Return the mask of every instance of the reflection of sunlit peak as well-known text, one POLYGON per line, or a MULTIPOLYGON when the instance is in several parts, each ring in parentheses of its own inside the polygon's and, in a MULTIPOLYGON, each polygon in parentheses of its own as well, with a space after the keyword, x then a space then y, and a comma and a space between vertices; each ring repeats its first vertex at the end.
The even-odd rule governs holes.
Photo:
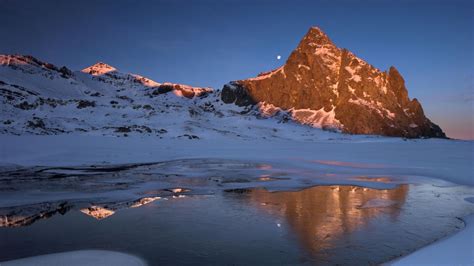
POLYGON ((99 206, 90 206, 92 207, 80 209, 80 211, 85 214, 93 217, 99 220, 106 218, 114 214, 115 212, 112 210, 107 209, 99 206))
POLYGON ((334 185, 330 186, 318 186, 295 192, 272 192, 262 189, 256 189, 247 194, 250 200, 254 201, 259 208, 268 212, 276 217, 274 224, 284 227, 289 226, 297 235, 303 246, 316 256, 326 253, 327 249, 334 245, 338 245, 336 240, 341 239, 344 235, 359 229, 363 226, 369 224, 372 219, 381 215, 388 215, 395 217, 400 211, 399 207, 404 203, 408 189, 408 185, 402 185, 393 189, 381 190, 353 186, 334 185))
POLYGON ((382 183, 390 183, 392 181, 390 177, 372 177, 362 176, 358 176, 354 178, 354 180, 365 181, 375 182, 382 183))
POLYGON ((21 225, 22 224, 21 221, 26 221, 30 217, 21 215, 10 216, 4 215, 5 216, 0 216, 0 227, 3 227, 16 226, 17 223, 21 225))
POLYGON ((272 166, 268 164, 259 164, 257 167, 257 169, 262 170, 268 170, 272 169, 272 166))
POLYGON ((385 208, 390 207, 398 203, 397 201, 383 198, 374 198, 376 199, 371 199, 367 201, 360 207, 361 209, 368 208, 385 208))
POLYGON ((161 199, 161 197, 145 197, 147 198, 143 198, 139 200, 129 207, 134 208, 139 207, 145 205, 154 201, 157 200, 161 199))
POLYGON ((166 189, 166 190, 171 192, 174 193, 182 193, 190 191, 189 189, 181 188, 177 187, 179 188, 174 188, 166 189))
POLYGON ((327 160, 314 160, 313 162, 320 164, 334 166, 350 167, 357 168, 382 168, 386 167, 385 165, 377 164, 358 163, 350 162, 337 161, 327 160))
POLYGON ((259 177, 259 181, 268 181, 273 179, 269 176, 271 175, 262 175, 259 177))

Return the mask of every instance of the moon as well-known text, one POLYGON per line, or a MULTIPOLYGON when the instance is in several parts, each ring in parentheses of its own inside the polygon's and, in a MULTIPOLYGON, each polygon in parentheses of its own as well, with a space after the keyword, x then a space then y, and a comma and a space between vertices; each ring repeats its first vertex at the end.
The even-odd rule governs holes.
POLYGON ((278 60, 282 59, 281 58, 280 54, 279 56, 278 54, 276 58, 278 59, 276 60, 278 60))

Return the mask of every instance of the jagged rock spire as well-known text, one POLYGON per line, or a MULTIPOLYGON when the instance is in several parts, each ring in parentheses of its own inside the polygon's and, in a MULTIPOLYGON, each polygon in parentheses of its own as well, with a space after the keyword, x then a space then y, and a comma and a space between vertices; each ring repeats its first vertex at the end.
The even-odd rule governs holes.
POLYGON ((282 67, 265 75, 236 82, 232 85, 240 90, 230 90, 230 86, 224 87, 223 95, 226 102, 233 98, 237 104, 266 102, 286 110, 314 110, 306 112, 307 118, 295 117, 301 122, 320 127, 335 127, 344 132, 356 134, 374 134, 392 136, 415 137, 446 137, 441 129, 424 116, 423 110, 418 101, 409 99, 404 79, 396 68, 392 67, 386 72, 381 71, 357 57, 350 51, 336 47, 328 36, 319 27, 311 27, 282 67), (250 100, 238 100, 243 95, 250 100))

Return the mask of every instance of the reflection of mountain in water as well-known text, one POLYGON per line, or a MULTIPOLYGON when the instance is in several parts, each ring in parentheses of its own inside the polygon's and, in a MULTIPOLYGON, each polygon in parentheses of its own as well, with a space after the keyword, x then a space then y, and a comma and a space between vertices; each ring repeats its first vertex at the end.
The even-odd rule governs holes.
POLYGON ((161 199, 161 197, 146 197, 133 201, 127 202, 123 202, 112 204, 108 204, 103 206, 99 206, 93 205, 87 208, 82 208, 80 211, 85 214, 92 217, 96 218, 97 220, 101 220, 106 218, 114 214, 116 210, 120 209, 129 208, 137 208, 157 200, 161 199))
POLYGON ((312 255, 320 259, 324 258, 325 251, 334 248, 335 242, 355 231, 369 224, 372 219, 380 215, 388 215, 392 218, 396 218, 400 212, 400 207, 404 204, 408 190, 408 185, 401 185, 394 189, 388 190, 380 190, 351 186, 319 186, 296 192, 269 192, 265 190, 251 190, 249 196, 251 201, 257 202, 259 206, 267 212, 285 219, 298 238, 303 247, 309 251, 312 255), (363 205, 374 200, 386 201, 394 204, 384 205, 376 205, 372 208, 363 205))
POLYGON ((51 202, 34 204, 23 206, 19 206, 4 208, 0 208, 0 227, 14 227, 25 226, 30 225, 39 220, 49 218, 59 213, 63 215, 74 207, 66 201, 63 202, 51 202))
MULTIPOLYGON (((63 215, 70 210, 78 208, 73 202, 48 202, 36 204, 4 208, 0 208, 0 227, 17 227, 30 225, 39 220, 49 218, 59 213, 63 215)), ((162 197, 145 197, 129 201, 95 204, 91 203, 89 207, 79 209, 81 212, 98 220, 104 219, 114 214, 118 210, 122 209, 139 207, 160 199, 162 197)), ((185 191, 182 189, 174 189, 177 191, 185 191)), ((185 195, 177 195, 181 197, 185 195)))

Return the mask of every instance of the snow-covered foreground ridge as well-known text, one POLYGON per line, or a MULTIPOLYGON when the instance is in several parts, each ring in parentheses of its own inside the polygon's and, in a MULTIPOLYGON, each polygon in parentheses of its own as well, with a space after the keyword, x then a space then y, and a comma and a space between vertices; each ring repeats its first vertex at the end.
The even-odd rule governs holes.
POLYGON ((81 266, 92 265, 117 266, 121 265, 126 266, 144 266, 148 264, 138 257, 118 252, 101 250, 79 250, 77 251, 65 252, 31 257, 27 258, 4 262, 0 264, 7 266, 21 266, 32 265, 41 266, 58 265, 81 266))
POLYGON ((399 266, 408 265, 471 265, 474 263, 474 215, 469 215, 463 219, 467 226, 459 233, 436 242, 413 253, 407 256, 393 262, 386 264, 389 265, 399 266))

